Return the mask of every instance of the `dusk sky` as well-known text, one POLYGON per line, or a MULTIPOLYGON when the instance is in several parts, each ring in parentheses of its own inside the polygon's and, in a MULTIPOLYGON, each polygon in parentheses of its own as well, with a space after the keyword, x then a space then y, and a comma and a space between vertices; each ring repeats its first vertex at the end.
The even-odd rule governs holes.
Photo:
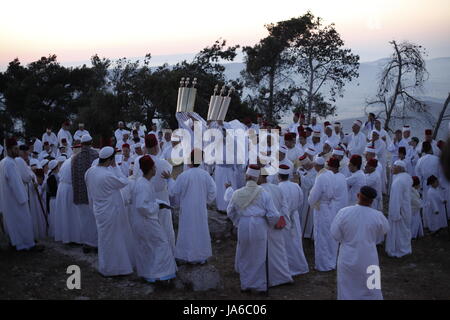
POLYGON ((149 52, 154 56, 194 53, 211 44, 218 38, 227 39, 229 44, 252 45, 267 35, 264 25, 304 14, 308 10, 324 19, 325 24, 334 22, 347 46, 361 56, 361 61, 372 61, 386 56, 390 53, 389 40, 409 40, 428 48, 429 58, 450 56, 450 0, 389 0, 358 1, 354 0, 328 1, 323 0, 311 1, 285 0, 269 1, 265 0, 255 1, 232 0, 228 1, 195 0, 187 1, 166 0, 162 1, 140 1, 136 0, 118 1, 81 0, 71 1, 42 0, 38 1, 8 0, 1 2, 0 37, 0 68, 4 69, 8 62, 17 56, 24 64, 52 53, 58 55, 58 60, 65 64, 88 60, 95 53, 113 59, 121 57, 140 57, 149 52))

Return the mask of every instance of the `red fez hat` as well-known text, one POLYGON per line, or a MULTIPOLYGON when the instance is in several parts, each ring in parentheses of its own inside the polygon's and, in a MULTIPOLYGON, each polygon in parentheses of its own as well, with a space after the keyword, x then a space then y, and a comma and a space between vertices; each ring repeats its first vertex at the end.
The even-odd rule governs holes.
POLYGON ((70 126, 70 121, 66 120, 63 124, 63 125, 70 126))
POLYGON ((282 164, 278 166, 280 167, 278 168, 288 170, 291 168, 287 165, 283 164, 282 164))
POLYGON ((130 145, 127 143, 126 143, 122 145, 122 149, 125 148, 130 148, 130 145))
POLYGON ((263 123, 262 123, 264 127, 270 126, 269 122, 267 121, 263 121, 263 123))
POLYGON ((144 155, 139 159, 139 163, 140 167, 143 172, 147 172, 154 167, 154 162, 152 158, 148 155, 144 155))
POLYGON ((378 160, 374 158, 370 159, 367 163, 368 166, 375 168, 378 166, 378 160))
POLYGON ((67 139, 66 138, 62 138, 64 139, 61 139, 62 144, 63 143, 67 143, 67 139))
POLYGON ((433 133, 431 129, 426 129, 425 131, 425 135, 432 135, 433 133))
POLYGON ((307 134, 306 131, 303 131, 299 133, 299 137, 307 138, 307 134))
POLYGON ((247 117, 243 119, 243 123, 247 125, 252 123, 251 119, 248 117, 247 117))
POLYGON ((362 157, 359 155, 352 155, 352 157, 350 159, 350 163, 354 165, 355 166, 360 167, 362 163, 362 157))
POLYGON ((8 149, 14 146, 18 145, 17 140, 13 137, 9 138, 7 138, 5 144, 6 144, 6 148, 8 149))
POLYGON ((329 167, 335 168, 339 168, 339 163, 340 163, 339 159, 336 158, 336 157, 333 157, 329 158, 329 159, 327 163, 329 167))
POLYGON ((151 148, 157 145, 158 143, 156 136, 153 134, 148 134, 145 138, 145 145, 147 148, 151 148))
POLYGON ((301 119, 305 119, 305 115, 303 114, 301 114, 300 117, 301 119))
POLYGON ((248 167, 255 170, 259 170, 262 168, 257 164, 250 164, 248 167))
POLYGON ((304 128, 302 125, 299 125, 297 128, 298 133, 301 134, 299 133, 304 132, 305 129, 304 128))
POLYGON ((307 158, 307 154, 306 153, 298 158, 300 159, 298 160, 302 161, 306 159, 307 158))
POLYGON ((419 185, 420 184, 420 180, 419 177, 415 176, 412 177, 413 181, 413 186, 419 185))
POLYGON ((48 140, 47 142, 46 140, 43 144, 44 146, 48 146, 49 144, 48 140))
POLYGON ((324 121, 324 126, 328 126, 332 124, 328 121, 326 121, 325 123, 324 121))
POLYGON ((291 132, 287 133, 284 136, 285 141, 290 141, 295 140, 296 136, 296 134, 294 133, 289 133, 291 132))

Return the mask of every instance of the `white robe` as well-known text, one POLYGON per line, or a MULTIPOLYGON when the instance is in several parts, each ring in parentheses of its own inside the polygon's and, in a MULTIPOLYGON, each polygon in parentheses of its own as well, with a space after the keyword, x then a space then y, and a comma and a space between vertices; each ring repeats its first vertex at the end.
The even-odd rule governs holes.
POLYGON ((343 208, 348 206, 348 192, 346 178, 342 173, 338 172, 339 173, 334 173, 334 182, 333 186, 334 190, 334 194, 332 202, 333 209, 333 213, 335 214, 340 210, 343 208))
POLYGON ((331 226, 331 232, 335 240, 340 243, 337 267, 337 298, 340 300, 379 300, 383 299, 381 289, 369 289, 367 285, 369 275, 367 272, 368 266, 379 266, 378 255, 376 245, 378 239, 383 236, 389 229, 389 224, 387 220, 380 211, 365 206, 355 205, 340 210, 337 214, 331 226))
MULTIPOLYGON (((168 203, 170 202, 168 186, 167 180, 161 177, 162 172, 167 172, 172 173, 173 168, 167 160, 161 159, 154 155, 150 155, 153 160, 155 164, 156 170, 155 176, 150 181, 156 193, 155 194, 156 199, 164 201, 168 203)), ((175 250, 175 234, 173 226, 172 215, 172 211, 168 209, 161 209, 159 212, 159 219, 164 229, 171 244, 173 250, 175 250)), ((137 182, 137 179, 143 175, 142 171, 140 168, 139 159, 142 157, 138 157, 134 160, 133 177, 137 182)))
MULTIPOLYGON (((269 283, 269 287, 280 285, 285 283, 289 283, 293 281, 290 270, 289 265, 287 250, 285 242, 285 233, 289 233, 289 229, 285 228, 281 229, 276 229, 272 227, 268 227, 268 263, 269 283)), ((285 217, 286 223, 288 223, 288 209, 286 200, 280 187, 269 183, 266 183, 261 185, 261 186, 271 197, 276 208, 278 208, 280 215, 285 217)))
POLYGON ((214 182, 210 175, 204 170, 200 168, 192 167, 179 175, 175 181, 169 179, 169 191, 173 205, 180 206, 178 234, 175 251, 175 258, 185 261, 194 263, 206 261, 212 254, 211 241, 209 230, 207 204, 211 203, 216 197, 216 187, 214 182))
POLYGON ((365 186, 366 184, 366 177, 363 172, 362 170, 355 171, 357 172, 352 173, 350 177, 346 178, 348 188, 348 192, 349 198, 348 205, 354 205, 357 203, 358 199, 357 200, 357 195, 360 191, 361 187, 365 186))
POLYGON ((170 242, 167 234, 159 220, 159 206, 156 202, 155 191, 152 184, 145 178, 141 176, 134 185, 132 193, 132 207, 130 219, 134 237, 137 274, 141 277, 153 279, 159 279, 174 275, 177 269, 171 243, 170 242))
POLYGON ((0 163, 0 210, 3 214, 3 220, 5 232, 9 235, 10 242, 18 250, 28 249, 34 246, 34 235, 32 221, 28 203, 28 198, 26 189, 21 179, 17 165, 13 158, 6 156, 0 163))
POLYGON ((375 171, 369 174, 365 174, 366 178, 366 185, 375 189, 377 193, 377 197, 373 200, 372 207, 373 208, 377 210, 382 211, 383 210, 382 195, 382 182, 379 171, 375 171))
POLYGON ((302 189, 305 201, 303 201, 303 205, 301 209, 301 221, 302 233, 304 238, 313 238, 313 224, 314 226, 313 209, 309 204, 307 200, 309 196, 310 191, 314 185, 315 179, 316 179, 317 171, 313 168, 309 169, 311 170, 305 171, 299 170, 298 172, 299 174, 301 187, 302 189))
MULTIPOLYGON (((422 192, 423 198, 424 203, 427 198, 429 186, 427 184, 427 179, 432 175, 438 178, 440 177, 440 167, 441 169, 440 160, 438 157, 434 155, 426 154, 419 159, 416 165, 415 170, 416 175, 420 178, 422 192)), ((428 227, 428 222, 425 216, 424 219, 424 227, 428 227)))
MULTIPOLYGON (((427 198, 425 203, 424 214, 428 223, 428 228, 432 233, 442 228, 447 228, 447 219, 445 207, 444 203, 445 199, 441 189, 437 188, 429 187, 427 198)), ((447 202, 447 210, 449 210, 449 206, 447 202)))
POLYGON ((351 135, 351 140, 348 146, 348 150, 350 155, 358 155, 363 156, 364 151, 367 144, 367 140, 365 135, 360 131, 356 136, 353 132, 351 135))
POLYGON ((131 230, 123 199, 120 190, 128 184, 128 179, 125 178, 118 167, 111 169, 105 167, 97 166, 87 170, 85 177, 87 189, 92 203, 98 231, 98 244, 99 272, 105 276, 125 275, 133 272, 133 262, 134 258, 131 251, 132 246, 131 239, 131 230))
POLYGON ((39 240, 44 239, 47 235, 47 224, 46 220, 47 216, 46 199, 45 185, 37 185, 37 181, 34 181, 29 184, 30 208, 30 213, 32 218, 33 224, 34 234, 35 240, 39 240), (34 183, 36 183, 36 188, 35 190, 34 183))
POLYGON ((73 202, 73 192, 71 168, 71 162, 72 158, 70 158, 64 162, 60 169, 59 176, 60 177, 53 215, 54 223, 55 240, 65 243, 70 243, 72 242, 81 244, 81 224, 79 212, 76 206, 73 202))
POLYGON ((69 131, 62 128, 61 128, 58 133, 57 137, 59 144, 60 145, 61 145, 61 141, 62 139, 66 139, 67 143, 69 147, 72 146, 73 140, 72 134, 69 131))
MULTIPOLYGON (((236 254, 235 267, 240 276, 241 290, 247 290, 252 289, 258 291, 266 291, 268 286, 268 274, 267 270, 268 258, 268 228, 275 226, 279 219, 279 213, 275 207, 270 195, 260 187, 255 186, 262 189, 259 193, 247 207, 243 208, 239 207, 232 199, 227 209, 227 214, 238 230, 238 240, 236 254)), ((257 184, 253 181, 248 181, 246 186, 257 184)), ((242 189, 235 191, 238 192, 242 189)))
POLYGON ((336 268, 337 251, 338 245, 330 233, 330 226, 336 214, 333 210, 333 204, 334 190, 330 188, 334 182, 334 175, 330 170, 322 169, 317 175, 314 185, 310 192, 308 200, 309 204, 314 208, 313 212, 314 220, 314 232, 315 254, 315 268, 319 271, 329 271, 336 268))
POLYGON ((421 198, 419 192, 415 188, 411 188, 411 209, 412 213, 411 224, 411 236, 414 240, 414 238, 423 237, 424 234, 423 229, 421 214, 421 209, 423 206, 421 198))
POLYGON ((228 204, 228 202, 224 200, 224 196, 226 188, 225 187, 225 183, 230 183, 236 189, 236 183, 234 169, 234 165, 217 165, 216 163, 214 173, 214 178, 216 186, 216 204, 217 210, 222 211, 226 211, 228 204))
POLYGON ((278 186, 279 186, 283 193, 287 202, 287 207, 289 215, 289 219, 290 223, 288 227, 289 232, 285 232, 285 241, 291 275, 294 276, 309 272, 309 268, 304 254, 302 240, 302 232, 300 222, 299 210, 303 207, 303 202, 305 201, 302 190, 299 185, 289 181, 281 181, 278 186))
POLYGON ((394 175, 390 193, 388 218, 390 225, 390 229, 386 237, 386 253, 390 256, 399 258, 405 255, 412 253, 411 240, 411 195, 412 177, 407 173, 404 172, 394 175))

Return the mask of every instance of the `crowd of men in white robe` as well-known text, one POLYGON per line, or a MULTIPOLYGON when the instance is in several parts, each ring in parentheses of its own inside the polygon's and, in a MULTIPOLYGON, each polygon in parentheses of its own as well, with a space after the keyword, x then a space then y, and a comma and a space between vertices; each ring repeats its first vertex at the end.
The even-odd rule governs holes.
MULTIPOLYGON (((307 125, 303 115, 295 114, 292 125, 280 131, 278 150, 268 150, 279 156, 279 167, 274 175, 260 160, 242 165, 207 165, 202 162, 202 150, 191 149, 189 165, 185 163, 183 172, 173 179, 173 151, 183 139, 169 132, 158 134, 154 126, 148 134, 138 125, 130 132, 121 121, 114 133, 115 144, 101 148, 98 153, 92 153, 92 138, 82 123, 72 137, 70 123, 65 121, 57 136, 48 127, 41 140, 36 138, 27 143, 20 143, 13 138, 6 139, 5 157, 0 163, 0 211, 3 217, 3 230, 16 250, 43 250, 38 241, 47 237, 66 244, 81 244, 85 252, 98 251, 100 273, 105 276, 127 275, 135 272, 149 282, 164 283, 176 277, 177 263, 204 264, 212 255, 211 241, 208 224, 208 206, 215 204, 217 211, 226 213, 237 230, 237 241, 235 268, 240 277, 241 290, 266 293, 269 287, 293 282, 293 277, 310 272, 303 249, 303 238, 314 240, 314 269, 323 272, 338 269, 338 299, 382 299, 381 289, 367 287, 367 268, 378 264, 377 244, 383 243, 387 254, 398 258, 412 253, 411 240, 423 236, 425 228, 434 234, 447 227, 450 185, 443 175, 439 160, 441 144, 433 140, 431 130, 426 130, 423 141, 410 136, 411 129, 406 125, 391 137, 382 127, 382 122, 371 115, 366 122, 354 121, 351 134, 344 133, 340 122, 318 124, 315 118, 307 125), (88 166, 82 170, 83 180, 75 183, 74 164, 89 160, 88 166), (172 222, 172 210, 179 207, 178 233, 176 238, 172 222), (88 204, 76 204, 74 199, 82 193, 79 188, 87 192, 88 204), (383 213, 383 197, 388 200, 387 220, 383 213), (95 154, 98 158, 92 161, 86 154, 95 154)), ((260 129, 275 129, 259 115, 256 124, 247 119, 240 124, 257 135, 260 129)), ((193 128, 193 116, 186 128, 193 128)), ((227 123, 218 123, 218 127, 225 128, 227 123)), ((180 127, 187 125, 179 121, 180 127)))

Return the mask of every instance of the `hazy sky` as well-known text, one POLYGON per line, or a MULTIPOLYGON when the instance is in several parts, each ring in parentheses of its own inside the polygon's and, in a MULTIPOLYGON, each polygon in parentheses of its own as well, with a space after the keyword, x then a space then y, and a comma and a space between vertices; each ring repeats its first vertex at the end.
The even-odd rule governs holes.
POLYGON ((375 60, 390 54, 389 40, 408 40, 424 45, 428 50, 430 58, 450 56, 450 0, 333 0, 302 1, 298 0, 231 0, 227 1, 201 0, 182 1, 176 0, 141 1, 135 0, 118 1, 82 0, 73 1, 51 0, 1 0, 0 5, 0 68, 16 57, 26 63, 52 53, 56 54, 61 62, 65 63, 88 60, 95 53, 110 58, 143 56, 149 52, 154 56, 194 53, 211 44, 220 37, 228 40, 228 44, 252 45, 267 34, 264 25, 304 14, 309 8, 314 14, 324 18, 325 23, 334 23, 348 46, 365 61, 375 60))

